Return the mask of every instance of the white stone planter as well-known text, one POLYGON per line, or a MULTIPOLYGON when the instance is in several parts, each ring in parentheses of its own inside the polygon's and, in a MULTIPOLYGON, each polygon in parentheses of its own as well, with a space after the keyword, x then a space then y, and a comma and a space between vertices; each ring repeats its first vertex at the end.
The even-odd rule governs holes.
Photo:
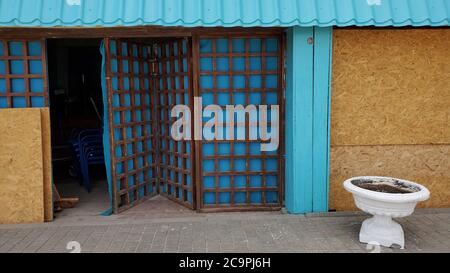
POLYGON ((394 218, 404 217, 412 214, 418 201, 424 201, 428 199, 430 194, 427 188, 419 184, 409 181, 396 178, 369 176, 350 178, 343 183, 345 189, 353 194, 354 200, 357 207, 365 212, 373 215, 373 217, 364 221, 360 230, 359 239, 361 243, 377 243, 383 246, 390 247, 394 244, 399 244, 403 250, 404 246, 404 233, 402 227, 396 222, 391 219, 394 218), (404 186, 404 189, 411 189, 411 193, 390 193, 377 191, 363 188, 354 184, 357 181, 370 181, 368 180, 380 182, 391 182, 404 186))

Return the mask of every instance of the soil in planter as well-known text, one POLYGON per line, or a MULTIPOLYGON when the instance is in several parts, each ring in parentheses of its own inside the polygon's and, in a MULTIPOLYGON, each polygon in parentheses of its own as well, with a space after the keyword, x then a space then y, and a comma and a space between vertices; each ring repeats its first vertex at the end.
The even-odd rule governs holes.
POLYGON ((357 179, 352 181, 352 184, 361 188, 373 191, 385 193, 399 194, 403 194, 412 193, 420 191, 420 188, 416 187, 417 186, 408 185, 398 180, 394 179, 388 179, 390 180, 384 179, 377 180, 371 179, 357 179))

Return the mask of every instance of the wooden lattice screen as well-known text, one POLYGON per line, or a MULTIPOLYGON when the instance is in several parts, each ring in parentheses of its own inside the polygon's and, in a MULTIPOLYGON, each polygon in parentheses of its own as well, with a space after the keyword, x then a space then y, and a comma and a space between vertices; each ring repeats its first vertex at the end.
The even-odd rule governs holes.
MULTIPOLYGON (((226 105, 241 105, 246 106, 250 104, 259 105, 279 105, 281 112, 280 122, 283 115, 283 100, 282 96, 283 86, 283 41, 282 36, 259 36, 255 35, 239 36, 231 34, 227 35, 201 36, 194 47, 198 47, 199 57, 199 94, 202 98, 204 105, 211 104, 220 105, 224 110, 226 105)), ((232 141, 224 140, 203 140, 201 144, 197 164, 200 164, 199 189, 198 200, 201 210, 210 211, 261 209, 280 208, 282 204, 283 170, 283 122, 280 126, 280 144, 278 150, 271 152, 261 152, 260 148, 261 140, 249 140, 249 133, 257 128, 251 123, 252 129, 246 130, 246 140, 236 140, 232 141)), ((245 119, 245 128, 249 128, 250 123, 248 115, 245 119)))
POLYGON ((191 47, 188 39, 172 39, 161 42, 157 44, 157 63, 155 72, 156 82, 157 103, 155 106, 157 110, 158 118, 158 131, 157 129, 159 158, 158 159, 160 175, 159 178, 159 192, 171 199, 190 208, 194 208, 193 196, 194 190, 194 182, 193 161, 194 155, 193 151, 193 140, 185 140, 175 141, 171 136, 171 127, 176 118, 171 116, 171 111, 174 105, 187 105, 192 109, 193 100, 191 80, 191 47))
POLYGON ((111 154, 111 168, 114 197, 114 211, 119 212, 137 204, 151 196, 159 193, 190 208, 194 208, 193 187, 193 170, 191 147, 193 147, 191 141, 176 141, 171 138, 171 125, 174 120, 171 116, 171 108, 177 104, 185 104, 191 106, 192 100, 192 86, 189 80, 191 71, 189 64, 191 49, 187 39, 173 39, 155 43, 144 44, 130 40, 106 39, 105 43, 106 75, 108 94, 108 104, 110 124, 111 154))
POLYGON ((108 105, 111 149, 110 153, 114 211, 119 212, 143 201, 157 193, 157 170, 154 132, 156 127, 155 112, 153 107, 155 98, 152 91, 153 82, 150 69, 155 61, 155 57, 151 46, 126 40, 112 39, 105 39, 106 78, 108 93, 108 105))
POLYGON ((45 107, 49 105, 48 98, 47 81, 46 44, 45 40, 34 40, 23 39, 19 40, 0 40, 0 108, 17 108, 40 107, 45 107))

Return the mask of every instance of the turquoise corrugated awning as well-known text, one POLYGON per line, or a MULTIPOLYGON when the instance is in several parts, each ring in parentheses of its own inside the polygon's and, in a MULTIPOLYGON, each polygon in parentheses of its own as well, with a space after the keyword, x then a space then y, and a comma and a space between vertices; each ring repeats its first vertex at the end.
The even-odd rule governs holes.
POLYGON ((276 26, 369 26, 450 26, 450 0, 0 0, 0 26, 45 27, 61 26, 70 27, 84 26, 88 27, 101 26, 107 27, 148 25, 193 27, 200 26, 223 26, 227 27, 240 26, 248 27, 257 26, 271 27, 276 26))

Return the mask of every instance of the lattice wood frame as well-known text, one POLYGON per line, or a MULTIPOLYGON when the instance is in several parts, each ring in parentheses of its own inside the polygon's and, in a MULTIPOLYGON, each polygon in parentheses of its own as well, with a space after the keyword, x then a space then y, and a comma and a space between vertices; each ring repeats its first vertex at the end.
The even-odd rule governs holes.
POLYGON ((48 92, 47 67, 46 52, 46 43, 45 39, 35 40, 37 39, 15 39, 13 40, 0 40, 2 50, 0 50, 0 61, 4 67, 4 73, 0 73, 0 79, 5 81, 5 88, 4 92, 0 92, 0 98, 6 98, 6 104, 4 107, 0 106, 0 108, 33 107, 46 107, 49 105, 48 92), (21 43, 21 55, 12 55, 10 52, 10 47, 12 43, 21 43), (12 82, 14 80, 24 80, 24 89, 21 93, 14 90, 12 82), (16 62, 18 61, 22 61, 23 73, 13 73, 11 62, 16 62), (40 61, 41 72, 38 74, 32 74, 31 63, 34 61, 40 61), (32 90, 31 81, 37 79, 42 80, 42 86, 39 92, 32 90), (29 50, 32 43, 39 43, 40 49, 39 55, 31 55, 29 50), (25 103, 19 106, 15 105, 14 100, 18 98, 24 98, 25 103), (32 98, 42 98, 42 103, 32 103, 32 98))
MULTIPOLYGON (((231 34, 218 34, 194 36, 193 40, 194 56, 194 66, 197 74, 194 78, 196 88, 195 95, 200 96, 206 92, 214 93, 214 104, 218 104, 218 93, 228 93, 230 97, 230 104, 234 106, 233 92, 245 92, 246 104, 250 103, 249 94, 256 92, 262 92, 262 104, 265 104, 265 91, 274 91, 262 86, 258 88, 249 88, 249 75, 261 75, 263 83, 265 75, 278 75, 276 91, 278 95, 278 103, 280 107, 280 146, 276 155, 269 155, 263 152, 259 155, 249 155, 249 145, 254 141, 204 141, 196 141, 196 160, 198 177, 197 182, 197 197, 198 209, 202 211, 224 211, 247 210, 268 210, 281 208, 284 198, 284 76, 284 53, 285 43, 283 34, 264 34, 246 35, 229 33, 231 34), (278 42, 278 51, 274 53, 265 52, 265 41, 271 38, 276 38, 278 42), (245 40, 245 52, 239 53, 233 52, 232 39, 239 38, 245 40), (273 71, 266 70, 265 57, 274 56, 278 58, 277 70, 273 71), (200 42, 203 38, 213 40, 211 53, 200 53, 200 42), (240 57, 245 58, 245 71, 233 71, 233 57, 240 57), (249 39, 261 39, 262 43, 261 52, 249 52, 249 39), (218 53, 215 48, 217 39, 228 39, 228 52, 218 53), (249 172, 249 163, 250 159, 261 159, 263 165, 261 171, 249 172), (251 57, 261 57, 262 61, 260 71, 251 71, 249 61, 251 57), (199 64, 202 58, 213 58, 212 71, 202 71, 199 64), (230 78, 228 88, 222 89, 217 87, 217 79, 218 75, 226 75, 230 78), (274 171, 266 171, 264 164, 265 160, 272 158, 278 160, 278 169, 274 171), (245 88, 233 88, 233 80, 234 75, 243 75, 245 79, 245 88), (235 188, 233 179, 238 175, 246 176, 246 188, 235 188), (262 187, 250 187, 249 175, 260 175, 262 180, 262 187), (217 71, 217 58, 228 58, 228 71, 217 71), (246 143, 246 155, 234 155, 234 148, 235 143, 246 143), (213 88, 202 88, 200 83, 203 76, 213 76, 213 88), (235 159, 245 159, 246 171, 240 172, 234 170, 234 163, 235 159), (229 155, 219 155, 218 148, 219 143, 229 143, 231 151, 229 155), (277 187, 266 187, 266 175, 277 175, 278 179, 277 187), (258 205, 249 201, 251 192, 262 192, 262 202, 258 205), (214 144, 214 154, 209 157, 202 154, 203 144, 214 144), (230 171, 219 171, 219 163, 220 159, 230 159, 230 171), (266 203, 266 192, 277 192, 278 202, 270 204, 266 203), (219 180, 220 176, 229 176, 231 181, 228 188, 219 188, 219 180), (214 172, 205 172, 202 166, 205 162, 204 160, 214 160, 214 172), (219 204, 219 196, 222 192, 230 193, 230 204, 219 204), (245 193, 246 204, 235 204, 234 195, 240 192, 245 193), (214 177, 215 188, 205 188, 203 181, 207 177, 214 177), (211 193, 215 195, 215 204, 205 204, 204 193, 211 193)), ((244 125, 248 128, 249 122, 247 117, 244 125)), ((246 129, 247 137, 249 133, 246 129)))
POLYGON ((116 213, 127 209, 157 194, 157 170, 154 132, 156 127, 155 112, 152 106, 155 100, 154 93, 149 91, 153 85, 153 81, 150 70, 155 60, 151 46, 120 39, 105 39, 106 67, 106 78, 108 94, 108 108, 110 132, 110 146, 112 181, 114 210, 116 213), (112 52, 112 43, 114 43, 116 52, 112 52))
POLYGON ((177 104, 188 105, 192 110, 193 102, 193 94, 191 80, 192 76, 191 59, 191 47, 190 40, 186 38, 170 39, 157 43, 157 63, 155 72, 156 80, 156 90, 158 101, 156 107, 158 115, 157 123, 158 153, 159 181, 159 193, 189 208, 195 208, 194 175, 194 142, 190 140, 175 141, 171 136, 171 127, 176 118, 171 118, 171 108, 177 104))

